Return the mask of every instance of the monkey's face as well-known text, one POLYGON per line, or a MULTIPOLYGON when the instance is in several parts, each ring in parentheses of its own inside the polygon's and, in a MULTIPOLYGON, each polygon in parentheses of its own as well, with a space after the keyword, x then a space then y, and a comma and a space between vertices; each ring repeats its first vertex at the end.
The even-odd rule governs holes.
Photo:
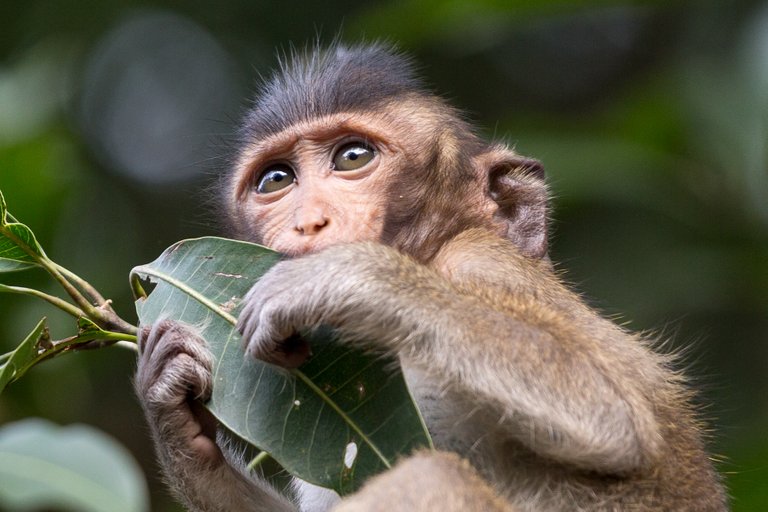
MULTIPOLYGON (((231 215, 239 237, 260 243, 285 254, 296 255, 317 251, 335 243, 381 239, 386 210, 385 197, 389 179, 402 179, 402 169, 407 166, 420 166, 421 162, 406 162, 404 155, 413 154, 408 146, 415 143, 416 133, 410 132, 410 137, 392 137, 395 119, 385 114, 374 117, 357 114, 336 114, 293 126, 243 149, 230 184, 231 215)), ((401 118, 397 134, 408 131, 401 118)))

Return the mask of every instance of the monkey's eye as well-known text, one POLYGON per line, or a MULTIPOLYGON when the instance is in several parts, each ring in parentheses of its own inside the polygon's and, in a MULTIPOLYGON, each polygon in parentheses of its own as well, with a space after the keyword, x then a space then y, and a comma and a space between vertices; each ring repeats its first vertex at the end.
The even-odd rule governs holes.
POLYGON ((333 169, 341 171, 347 171, 359 169, 371 161, 375 155, 374 149, 364 143, 358 142, 352 142, 341 147, 335 154, 333 158, 333 169))
POLYGON ((289 166, 282 164, 278 164, 267 168, 260 176, 256 185, 256 191, 260 194, 266 194, 280 190, 295 182, 296 178, 294 171, 289 166))

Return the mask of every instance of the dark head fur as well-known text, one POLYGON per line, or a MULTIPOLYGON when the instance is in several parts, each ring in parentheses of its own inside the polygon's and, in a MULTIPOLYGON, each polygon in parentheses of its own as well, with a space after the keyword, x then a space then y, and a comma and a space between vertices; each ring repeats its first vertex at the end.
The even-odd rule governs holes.
POLYGON ((341 112, 369 111, 373 107, 408 93, 419 93, 428 94, 415 72, 412 61, 387 44, 377 44, 346 47, 338 43, 326 49, 311 47, 302 52, 294 51, 280 62, 280 69, 259 87, 253 106, 246 116, 240 135, 246 141, 258 140, 283 130, 299 122, 341 112))

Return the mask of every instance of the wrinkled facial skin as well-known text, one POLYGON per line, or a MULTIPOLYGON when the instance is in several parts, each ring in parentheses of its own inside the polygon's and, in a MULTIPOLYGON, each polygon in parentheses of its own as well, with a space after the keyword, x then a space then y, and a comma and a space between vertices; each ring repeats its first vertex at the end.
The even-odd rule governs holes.
MULTIPOLYGON (((385 201, 391 180, 399 180, 406 168, 421 169, 425 162, 420 161, 418 148, 432 123, 418 114, 407 122, 384 109, 377 116, 344 113, 331 115, 296 125, 249 146, 242 151, 229 186, 231 214, 238 236, 267 246, 279 252, 293 256, 314 252, 337 243, 381 239, 386 209, 385 201), (371 149, 353 169, 344 170, 333 160, 350 147, 371 149), (270 187, 262 187, 264 176, 276 168, 278 172, 270 187)), ((417 180, 418 176, 405 176, 417 180)))

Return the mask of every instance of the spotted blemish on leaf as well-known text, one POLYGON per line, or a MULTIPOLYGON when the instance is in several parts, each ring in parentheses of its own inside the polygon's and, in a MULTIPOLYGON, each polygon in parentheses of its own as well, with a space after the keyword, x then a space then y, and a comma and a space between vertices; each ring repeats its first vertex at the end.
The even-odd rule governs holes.
POLYGON ((351 442, 345 447, 344 460, 344 465, 347 469, 351 469, 357 457, 358 449, 356 442, 351 442))
POLYGON ((233 311, 239 304, 241 300, 237 297, 232 297, 227 301, 218 305, 226 312, 229 313, 233 311))
POLYGON ((217 272, 213 274, 216 276, 238 279, 242 279, 244 276, 240 274, 230 274, 221 272, 217 272))

